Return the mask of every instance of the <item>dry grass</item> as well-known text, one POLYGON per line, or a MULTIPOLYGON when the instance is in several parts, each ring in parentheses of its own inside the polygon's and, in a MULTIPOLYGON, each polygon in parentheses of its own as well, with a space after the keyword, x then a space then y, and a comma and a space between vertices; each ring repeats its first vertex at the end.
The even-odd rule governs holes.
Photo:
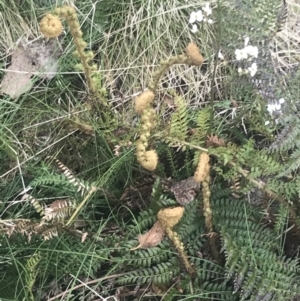
MULTIPOLYGON (((214 34, 212 26, 205 26, 202 31, 195 35, 191 33, 188 21, 190 12, 202 6, 206 1, 201 2, 194 0, 186 1, 182 0, 166 1, 149 0, 123 1, 111 8, 111 13, 108 17, 109 22, 102 27, 97 22, 98 1, 87 0, 84 4, 71 1, 58 1, 62 4, 70 4, 76 7, 82 26, 86 26, 90 29, 89 36, 85 37, 90 46, 98 47, 97 56, 100 64, 99 71, 103 75, 104 85, 108 90, 116 112, 125 123, 131 124, 134 117, 133 106, 133 99, 142 91, 146 89, 153 72, 161 61, 166 59, 173 55, 181 54, 189 42, 194 40, 198 45, 205 59, 205 64, 204 68, 184 66, 180 65, 172 67, 162 79, 160 87, 161 97, 157 107, 167 108, 171 104, 165 101, 164 93, 168 94, 168 89, 175 89, 180 92, 191 107, 198 107, 204 104, 209 100, 212 87, 223 81, 225 76, 222 72, 224 62, 219 61, 214 79, 212 81, 213 66, 211 62, 216 55, 210 51, 214 34)), ((1 28, 0 45, 0 59, 5 64, 17 41, 24 36, 35 39, 41 36, 38 30, 38 20, 41 16, 37 16, 34 10, 33 0, 27 0, 27 14, 19 10, 15 0, 8 0, 10 5, 5 5, 1 1, 0 24, 1 28)), ((288 1, 289 11, 288 21, 281 32, 274 38, 273 58, 277 67, 287 72, 287 69, 298 66, 300 58, 300 21, 299 16, 300 4, 298 0, 288 1)), ((70 93, 69 109, 60 113, 55 109, 49 108, 49 120, 43 119, 33 119, 26 125, 31 128, 37 128, 40 123, 49 124, 54 120, 70 114, 78 104, 74 91, 70 93)), ((61 60, 61 69, 65 75, 74 73, 72 60, 68 60, 73 50, 72 43, 64 44, 65 53, 61 60)), ((20 152, 25 154, 20 161, 35 157, 35 153, 29 155, 24 151, 20 152)), ((36 86, 31 90, 31 95, 42 92, 40 87, 36 86)), ((15 122, 12 115, 6 124, 15 122)), ((58 92, 57 99, 53 99, 53 103, 60 101, 58 92)), ((212 7, 216 6, 216 1, 212 1, 212 7)), ((48 87, 44 87, 45 96, 48 87)), ((44 99, 38 99, 42 103, 44 99)))

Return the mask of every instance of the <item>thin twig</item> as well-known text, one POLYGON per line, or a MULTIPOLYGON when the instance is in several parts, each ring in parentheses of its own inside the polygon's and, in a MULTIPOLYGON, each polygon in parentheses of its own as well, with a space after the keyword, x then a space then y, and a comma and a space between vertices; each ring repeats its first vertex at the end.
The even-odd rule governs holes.
POLYGON ((84 199, 79 205, 76 209, 75 211, 66 224, 66 226, 69 226, 74 219, 75 219, 79 212, 85 204, 87 201, 96 190, 97 192, 97 187, 94 186, 93 185, 84 199))
POLYGON ((87 287, 85 286, 89 285, 106 280, 120 277, 121 276, 128 274, 126 273, 119 273, 121 274, 117 274, 106 276, 96 279, 80 284, 69 289, 47 300, 47 301, 51 301, 55 300, 60 297, 64 297, 67 293, 69 293, 74 290, 78 289, 82 287, 87 287))

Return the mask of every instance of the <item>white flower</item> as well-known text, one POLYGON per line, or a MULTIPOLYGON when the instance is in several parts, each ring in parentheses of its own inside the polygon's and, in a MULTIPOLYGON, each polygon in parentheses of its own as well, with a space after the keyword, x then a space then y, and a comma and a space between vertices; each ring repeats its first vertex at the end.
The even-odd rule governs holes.
POLYGON ((256 63, 252 63, 251 67, 248 67, 248 69, 250 72, 251 77, 252 77, 256 74, 257 70, 257 64, 256 63))
POLYGON ((279 104, 275 104, 275 106, 274 104, 275 110, 279 111, 281 108, 281 104, 277 103, 279 104))
POLYGON ((280 103, 277 103, 273 104, 268 104, 267 109, 270 114, 271 114, 276 111, 280 111, 281 109, 281 105, 280 103))
POLYGON ((192 12, 190 15, 189 23, 192 24, 196 22, 196 12, 192 12))
POLYGON ((245 44, 244 42, 245 47, 248 45, 249 41, 249 37, 246 37, 245 40, 245 44))
POLYGON ((282 104, 286 101, 284 100, 286 99, 282 98, 278 100, 279 104, 282 104))
POLYGON ((203 21, 203 12, 200 10, 199 9, 196 13, 195 11, 190 14, 190 16, 189 23, 192 24, 196 22, 196 21, 200 22, 203 21))
POLYGON ((275 111, 275 105, 271 104, 268 104, 267 107, 268 112, 271 114, 275 111))
POLYGON ((191 31, 192 33, 196 33, 198 30, 198 28, 196 24, 193 24, 192 27, 191 31))
POLYGON ((202 9, 206 14, 208 16, 212 14, 212 9, 210 7, 210 3, 207 2, 205 6, 205 7, 202 8, 202 9))
POLYGON ((213 24, 213 20, 212 19, 208 19, 207 22, 207 23, 212 24, 213 24))
POLYGON ((270 121, 266 121, 265 124, 265 125, 269 125, 270 123, 270 121))
POLYGON ((240 75, 243 71, 243 70, 240 66, 238 69, 238 73, 240 73, 240 75))
POLYGON ((196 20, 199 22, 203 21, 203 14, 201 10, 198 10, 196 13, 196 20))
POLYGON ((245 52, 245 49, 236 49, 235 52, 236 59, 239 61, 239 60, 246 59, 248 58, 248 54, 246 50, 245 52))
POLYGON ((254 46, 248 45, 250 46, 246 46, 244 49, 248 54, 250 56, 257 58, 258 56, 258 48, 255 46, 254 46))
POLYGON ((218 56, 219 59, 224 60, 224 57, 222 53, 220 52, 222 51, 219 51, 218 56))

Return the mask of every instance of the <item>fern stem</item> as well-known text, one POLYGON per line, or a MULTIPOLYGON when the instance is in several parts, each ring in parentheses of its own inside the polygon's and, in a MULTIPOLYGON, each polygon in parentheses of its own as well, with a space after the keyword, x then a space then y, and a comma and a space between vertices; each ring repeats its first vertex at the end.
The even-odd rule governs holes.
POLYGON ((215 81, 218 63, 218 57, 220 49, 221 37, 222 31, 221 26, 222 26, 221 22, 220 5, 219 1, 218 0, 217 8, 218 22, 219 24, 217 32, 218 35, 216 39, 216 43, 217 47, 216 46, 215 61, 211 82, 211 87, 212 87, 210 95, 210 105, 211 109, 210 116, 210 126, 208 131, 208 135, 210 135, 212 131, 212 128, 214 116, 215 109, 214 111, 215 91, 215 87, 214 83, 215 81))
POLYGON ((261 181, 257 181, 257 180, 250 177, 247 172, 240 167, 237 167, 235 163, 231 162, 228 163, 233 167, 236 168, 239 173, 249 181, 257 187, 262 190, 269 196, 279 201, 285 205, 288 209, 291 216, 296 224, 297 224, 297 215, 295 211, 290 207, 291 204, 282 196, 278 195, 268 188, 266 183, 260 180, 261 181))
POLYGON ((66 224, 66 226, 69 226, 76 217, 77 216, 79 212, 91 196, 97 189, 95 186, 92 186, 88 193, 84 199, 77 208, 66 224))

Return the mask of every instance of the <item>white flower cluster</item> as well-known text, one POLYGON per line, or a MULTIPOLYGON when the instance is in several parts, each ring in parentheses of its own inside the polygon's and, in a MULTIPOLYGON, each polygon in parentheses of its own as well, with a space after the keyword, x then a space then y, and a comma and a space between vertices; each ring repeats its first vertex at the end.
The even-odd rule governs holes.
POLYGON ((207 17, 210 16, 212 14, 212 10, 209 3, 206 3, 204 7, 201 9, 197 11, 192 12, 190 15, 189 23, 193 26, 192 27, 191 31, 194 33, 198 31, 198 27, 197 24, 194 23, 199 22, 206 22, 210 24, 214 23, 213 22, 213 20, 207 17))
POLYGON ((267 107, 268 112, 271 114, 274 112, 282 110, 281 109, 281 105, 286 101, 284 100, 286 99, 282 98, 280 99, 279 99, 277 103, 273 104, 268 104, 267 107))
MULTIPOLYGON (((258 49, 256 46, 248 45, 249 41, 249 39, 247 36, 245 39, 245 47, 242 49, 236 49, 235 52, 236 60, 240 61, 241 60, 247 60, 251 61, 253 58, 257 58, 258 56, 258 49)), ((256 73, 257 71, 257 63, 255 62, 253 62, 250 67, 247 68, 243 70, 242 68, 238 68, 238 72, 248 74, 249 72, 252 78, 256 73)))
MULTIPOLYGON (((277 114, 277 118, 282 112, 281 111, 281 105, 286 102, 284 98, 281 98, 273 104, 268 104, 267 106, 267 110, 269 113, 269 114, 274 116, 273 114, 274 112, 276 116, 277 114)), ((266 125, 270 124, 270 121, 266 121, 265 124, 266 125)), ((278 119, 275 119, 275 123, 277 124, 278 123, 278 119)))

